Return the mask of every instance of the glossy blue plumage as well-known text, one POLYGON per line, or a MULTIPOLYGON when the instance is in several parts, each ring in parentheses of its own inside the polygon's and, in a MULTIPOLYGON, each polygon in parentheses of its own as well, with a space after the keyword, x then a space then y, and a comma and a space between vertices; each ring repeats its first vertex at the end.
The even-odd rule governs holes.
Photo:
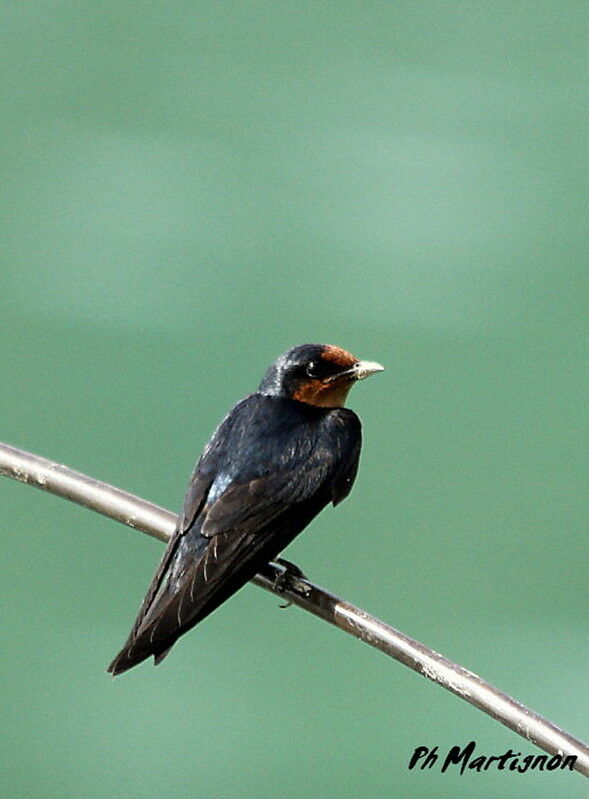
POLYGON ((262 391, 249 395, 237 404, 218 427, 199 460, 191 477, 177 531, 171 540, 145 598, 128 640, 109 668, 113 675, 122 672, 152 655, 159 662, 181 635, 200 621, 255 575, 261 566, 276 556, 330 502, 336 504, 348 494, 356 474, 361 444, 361 425, 356 415, 348 409, 318 407, 289 398, 274 379, 274 387, 262 384, 262 391))

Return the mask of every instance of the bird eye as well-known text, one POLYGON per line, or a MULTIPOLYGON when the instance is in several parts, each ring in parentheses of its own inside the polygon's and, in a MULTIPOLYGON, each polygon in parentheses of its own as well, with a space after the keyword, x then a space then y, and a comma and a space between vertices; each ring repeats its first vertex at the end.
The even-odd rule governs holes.
POLYGON ((312 361, 307 364, 306 369, 306 374, 311 378, 315 378, 315 379, 320 377, 320 372, 321 372, 319 363, 315 361, 312 361))

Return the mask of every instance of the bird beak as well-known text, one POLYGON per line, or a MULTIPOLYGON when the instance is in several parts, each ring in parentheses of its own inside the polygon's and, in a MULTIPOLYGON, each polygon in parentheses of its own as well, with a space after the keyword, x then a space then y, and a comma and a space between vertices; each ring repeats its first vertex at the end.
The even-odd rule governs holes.
POLYGON ((356 380, 361 380, 379 372, 384 371, 384 367, 380 363, 368 361, 358 361, 352 368, 350 371, 350 376, 356 380))
POLYGON ((363 380, 371 375, 384 370, 384 367, 380 364, 376 362, 364 361, 358 361, 350 368, 331 377, 327 381, 329 383, 343 379, 350 381, 363 380))

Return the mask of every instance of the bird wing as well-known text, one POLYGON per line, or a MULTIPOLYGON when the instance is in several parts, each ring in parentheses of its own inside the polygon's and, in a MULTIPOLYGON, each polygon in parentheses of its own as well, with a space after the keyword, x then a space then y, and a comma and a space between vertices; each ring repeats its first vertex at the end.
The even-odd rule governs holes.
POLYGON ((134 639, 147 613, 153 605, 157 594, 161 591, 171 564, 178 552, 179 546, 190 529, 195 519, 202 509, 212 480, 206 479, 199 475, 195 468, 187 493, 182 514, 176 530, 168 543, 161 561, 141 605, 128 640, 134 639))
MULTIPOLYGON (((230 481, 218 496, 214 496, 216 484, 223 483, 223 471, 211 472, 206 468, 214 438, 197 466, 187 493, 178 530, 171 541, 145 598, 127 644, 109 668, 116 674, 153 654, 160 659, 179 636, 203 618, 254 576, 260 565, 273 557, 331 500, 335 505, 348 494, 356 473, 361 442, 360 423, 352 412, 347 410, 342 414, 337 413, 318 441, 299 440, 293 429, 283 436, 277 449, 277 435, 257 440, 258 450, 250 476, 230 481)), ((224 435, 226 441, 236 444, 235 435, 224 435)))
POLYGON ((251 397, 247 397, 236 406, 217 428, 198 461, 191 476, 176 529, 168 543, 166 549, 142 603, 132 629, 125 646, 129 646, 134 639, 147 613, 154 605, 156 598, 163 588, 171 566, 186 538, 191 532, 199 515, 203 510, 209 491, 216 475, 216 465, 223 455, 224 443, 230 435, 234 425, 234 418, 243 406, 247 406, 251 397))

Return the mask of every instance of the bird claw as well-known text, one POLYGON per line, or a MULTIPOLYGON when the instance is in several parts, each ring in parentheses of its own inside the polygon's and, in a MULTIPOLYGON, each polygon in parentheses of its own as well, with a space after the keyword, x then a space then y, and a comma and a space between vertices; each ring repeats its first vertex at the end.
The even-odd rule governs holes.
MULTIPOLYGON (((276 576, 274 583, 274 589, 281 593, 289 589, 304 596, 308 596, 311 590, 306 581, 308 579, 304 573, 299 567, 287 560, 280 558, 274 562, 283 567, 284 571, 276 576)), ((284 604, 280 604, 280 608, 284 609, 290 607, 293 603, 291 599, 284 604)))

